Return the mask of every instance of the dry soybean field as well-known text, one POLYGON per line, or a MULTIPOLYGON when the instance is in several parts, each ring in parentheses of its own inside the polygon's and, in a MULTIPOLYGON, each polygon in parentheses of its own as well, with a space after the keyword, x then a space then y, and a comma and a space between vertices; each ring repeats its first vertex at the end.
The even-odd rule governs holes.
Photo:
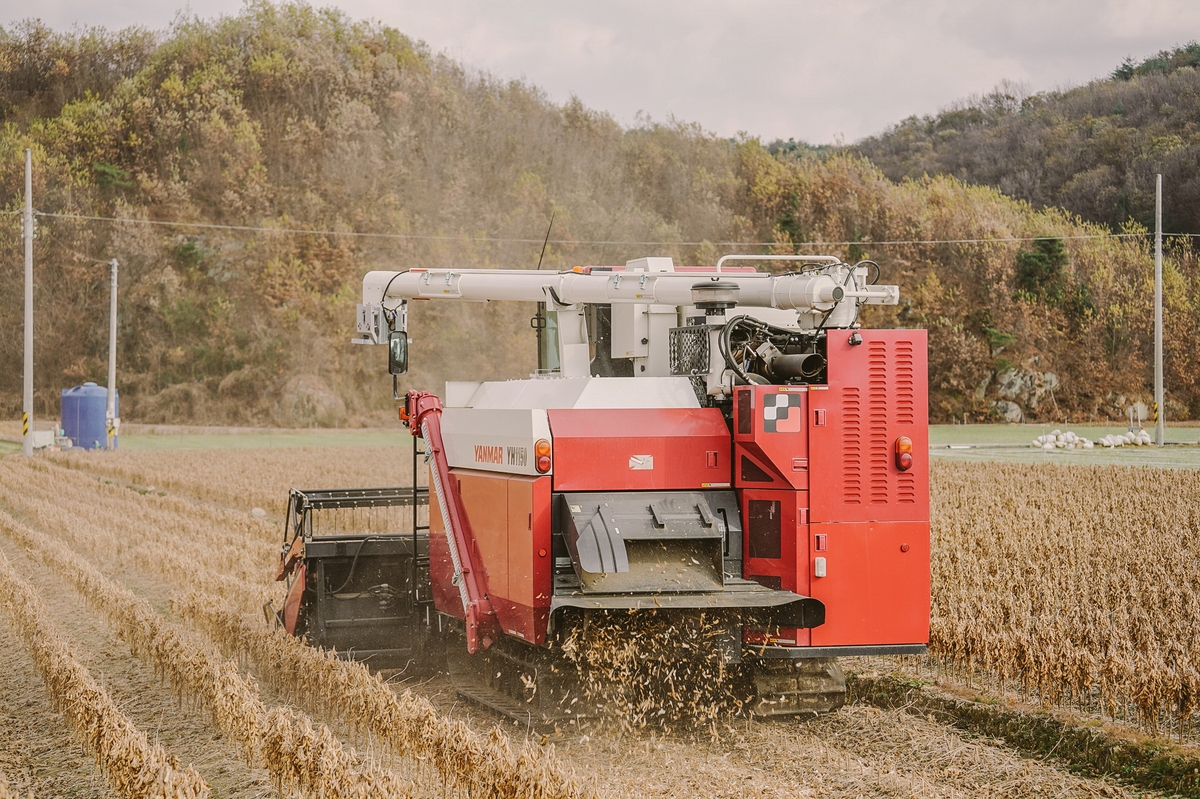
MULTIPOLYGON (((1200 473, 1140 468, 934 463, 934 632, 929 659, 847 661, 856 700, 839 712, 812 720, 758 721, 730 717, 715 732, 636 735, 613 725, 536 734, 457 698, 444 679, 373 674, 274 631, 264 620, 263 603, 281 599, 272 580, 288 488, 397 485, 409 480, 411 452, 405 447, 324 446, 271 449, 62 453, 0 461, 0 796, 137 797, 391 797, 828 796, 832 797, 1125 796, 1198 793, 1192 723, 1200 697, 1198 631, 1200 473), (1168 778, 1122 780, 977 720, 999 718, 1020 733, 1052 721, 1088 732, 1098 747, 1113 737, 1175 758, 1168 778)), ((1138 776, 1118 763, 1102 771, 1138 776)))

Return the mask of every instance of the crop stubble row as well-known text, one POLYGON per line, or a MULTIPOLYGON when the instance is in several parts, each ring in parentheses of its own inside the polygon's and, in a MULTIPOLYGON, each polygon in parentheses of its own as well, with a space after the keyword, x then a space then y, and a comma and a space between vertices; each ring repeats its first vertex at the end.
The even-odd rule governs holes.
POLYGON ((68 639, 53 621, 33 587, 15 571, 6 557, 0 553, 0 600, 11 625, 21 638, 44 681, 53 703, 75 733, 86 751, 90 752, 115 793, 125 799, 204 799, 209 796, 209 786, 195 770, 184 767, 160 745, 152 742, 118 707, 105 690, 72 653, 68 639))
POLYGON ((96 453, 76 452, 47 453, 48 459, 59 464, 147 487, 162 487, 230 507, 243 508, 261 507, 277 518, 285 512, 289 488, 381 487, 407 484, 411 474, 411 451, 405 446, 374 447, 312 447, 271 449, 120 452, 114 457, 95 458, 96 453))
POLYGON ((136 655, 148 659, 181 695, 208 709, 226 738, 239 744, 248 765, 266 767, 281 790, 289 786, 335 799, 403 797, 415 794, 408 782, 341 746, 331 734, 302 715, 285 708, 266 709, 254 684, 240 675, 234 662, 225 661, 197 636, 184 631, 158 614, 147 601, 112 581, 60 541, 20 523, 0 511, 0 530, 25 548, 37 560, 71 583, 93 608, 103 613, 136 655))
POLYGON ((170 582, 184 584, 201 572, 209 589, 226 600, 241 603, 246 610, 257 610, 273 593, 273 584, 263 579, 278 551, 276 526, 249 516, 169 496, 145 495, 134 501, 137 496, 126 487, 102 483, 91 475, 36 461, 26 464, 7 459, 0 463, 0 501, 37 519, 44 529, 52 530, 96 561, 135 566, 138 570, 158 574, 170 582))
POLYGON ((551 751, 539 751, 528 744, 515 753, 504 737, 494 733, 486 737, 474 733, 465 723, 443 718, 426 700, 407 691, 397 696, 379 677, 357 662, 340 660, 333 653, 309 646, 283 632, 249 625, 242 616, 217 605, 203 592, 192 592, 173 598, 172 607, 183 617, 195 623, 223 646, 224 650, 247 658, 276 688, 293 691, 293 699, 321 712, 335 707, 350 722, 373 733, 398 751, 429 759, 443 775, 466 788, 469 794, 537 798, 584 796, 584 790, 559 764, 551 751), (302 687, 291 679, 294 674, 305 674, 309 679, 302 687))

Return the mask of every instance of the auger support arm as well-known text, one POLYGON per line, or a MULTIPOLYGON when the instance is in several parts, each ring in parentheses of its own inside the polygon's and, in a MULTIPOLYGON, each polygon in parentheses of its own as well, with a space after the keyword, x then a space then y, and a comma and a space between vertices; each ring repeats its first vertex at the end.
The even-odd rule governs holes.
POLYGON ((446 534, 448 548, 453 564, 453 581, 458 589, 463 608, 468 652, 472 654, 489 647, 499 636, 494 613, 488 594, 486 571, 472 559, 474 535, 447 461, 441 433, 442 402, 435 394, 421 391, 410 391, 405 398, 404 418, 413 435, 424 439, 430 470, 430 478, 446 534))

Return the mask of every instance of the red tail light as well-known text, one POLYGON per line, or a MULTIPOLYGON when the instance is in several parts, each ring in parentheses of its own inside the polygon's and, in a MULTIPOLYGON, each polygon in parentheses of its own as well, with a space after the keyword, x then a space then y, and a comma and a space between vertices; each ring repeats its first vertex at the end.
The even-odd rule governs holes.
POLYGON ((908 471, 914 464, 913 445, 911 439, 906 436, 901 436, 896 439, 895 446, 895 460, 897 468, 902 471, 908 471))

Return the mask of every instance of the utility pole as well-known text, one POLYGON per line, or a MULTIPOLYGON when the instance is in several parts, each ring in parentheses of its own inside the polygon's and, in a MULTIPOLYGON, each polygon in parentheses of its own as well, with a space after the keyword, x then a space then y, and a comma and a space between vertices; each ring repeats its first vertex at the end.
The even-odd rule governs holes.
POLYGON ((110 450, 115 449, 115 440, 119 427, 119 419, 116 415, 116 353, 117 331, 117 283, 118 261, 114 258, 109 263, 111 267, 110 322, 106 423, 107 437, 106 448, 110 450))
POLYGON ((31 149, 25 148, 25 202, 23 222, 25 281, 23 407, 22 426, 23 434, 22 451, 25 456, 32 456, 33 452, 33 271, 33 230, 31 149))
POLYGON ((1155 249, 1155 286, 1154 303, 1155 325, 1155 375, 1154 398, 1155 439, 1156 446, 1163 446, 1165 437, 1164 413, 1163 360, 1163 299, 1162 276, 1162 175, 1158 173, 1156 183, 1156 205, 1155 220, 1156 226, 1155 249))

